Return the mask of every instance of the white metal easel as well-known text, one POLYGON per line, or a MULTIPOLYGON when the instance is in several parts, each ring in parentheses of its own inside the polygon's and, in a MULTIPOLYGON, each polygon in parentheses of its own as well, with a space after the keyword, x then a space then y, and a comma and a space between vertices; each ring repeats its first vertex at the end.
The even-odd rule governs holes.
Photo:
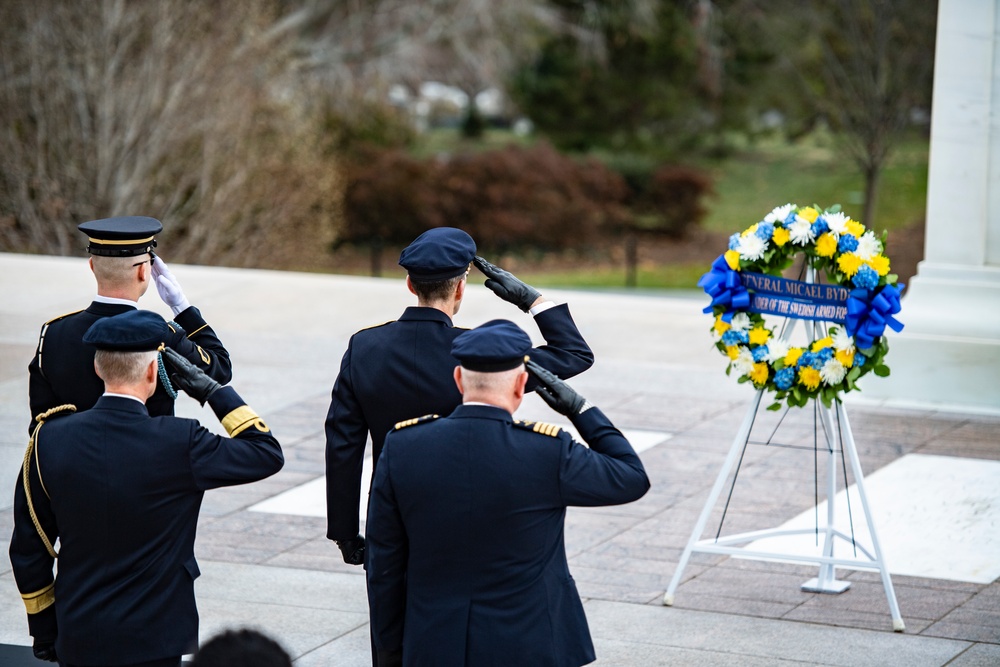
MULTIPOLYGON (((764 390, 757 391, 700 515, 663 599, 663 605, 672 606, 678 585, 693 552, 728 555, 757 560, 777 560, 819 564, 818 576, 802 583, 802 591, 832 594, 842 593, 850 587, 851 582, 836 579, 835 567, 839 566, 855 569, 877 570, 880 574, 892 617, 893 631, 902 632, 905 626, 900 614, 891 579, 879 541, 865 490, 863 474, 849 421, 843 404, 835 401, 831 407, 816 405, 826 442, 827 456, 826 498, 827 502, 826 525, 817 527, 824 540, 821 556, 784 553, 749 549, 735 545, 772 537, 815 534, 813 528, 787 530, 771 529, 747 532, 709 539, 700 539, 727 480, 749 443, 749 436, 756 417, 764 390), (837 455, 838 450, 849 460, 872 544, 870 550, 859 544, 854 537, 835 528, 834 502, 837 490, 837 455), (855 558, 839 558, 834 556, 834 545, 837 538, 855 546, 855 558), (857 557, 859 551, 866 559, 857 557)), ((792 326, 786 326, 780 339, 788 341, 798 320, 792 320, 792 326)), ((812 339, 819 324, 805 320, 806 331, 812 339)), ((806 282, 814 282, 814 272, 810 266, 806 282)))

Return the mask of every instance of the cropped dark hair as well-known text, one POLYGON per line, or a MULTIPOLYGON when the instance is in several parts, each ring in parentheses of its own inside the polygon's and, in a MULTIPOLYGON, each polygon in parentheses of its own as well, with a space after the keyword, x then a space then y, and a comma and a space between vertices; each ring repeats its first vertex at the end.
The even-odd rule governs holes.
POLYGON ((245 628, 237 630, 227 630, 215 636, 199 648, 189 667, 292 667, 290 656, 277 642, 256 630, 245 628))
POLYGON ((430 302, 435 302, 448 299, 455 290, 458 284, 465 276, 464 274, 455 277, 439 281, 413 281, 411 277, 411 284, 415 293, 421 301, 430 302))

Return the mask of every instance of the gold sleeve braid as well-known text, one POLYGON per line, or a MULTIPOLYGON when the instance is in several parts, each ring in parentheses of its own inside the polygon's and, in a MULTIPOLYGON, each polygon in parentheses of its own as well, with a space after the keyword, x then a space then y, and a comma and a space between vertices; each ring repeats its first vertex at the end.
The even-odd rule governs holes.
MULTIPOLYGON (((34 453, 39 479, 42 483, 43 491, 48 495, 43 483, 40 466, 38 468, 36 445, 40 430, 46 419, 54 414, 64 411, 76 412, 76 406, 69 404, 65 404, 50 409, 36 416, 35 419, 38 423, 29 439, 22 465, 22 481, 30 516, 37 532, 47 551, 52 558, 59 557, 51 541, 41 526, 34 507, 29 475, 31 461, 34 453)), ((45 590, 31 595, 40 597, 45 590)), ((24 603, 28 605, 27 598, 24 603)))
POLYGON ((250 427, 254 427, 265 434, 270 430, 253 409, 246 404, 235 409, 226 415, 221 421, 222 425, 231 437, 235 437, 250 427))
POLYGON ((43 611, 55 603, 55 593, 54 589, 55 581, 44 588, 35 592, 21 595, 23 601, 25 605, 27 613, 31 615, 39 613, 43 611))

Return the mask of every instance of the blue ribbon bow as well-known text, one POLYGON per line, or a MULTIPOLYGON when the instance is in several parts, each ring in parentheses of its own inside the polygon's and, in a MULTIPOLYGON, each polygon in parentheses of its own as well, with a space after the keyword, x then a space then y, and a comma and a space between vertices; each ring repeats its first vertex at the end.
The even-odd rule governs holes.
POLYGON ((739 272, 732 270, 727 263, 724 255, 720 255, 712 264, 711 271, 703 275, 698 282, 698 286, 703 288, 713 299, 710 305, 703 309, 704 314, 712 312, 714 307, 719 305, 727 307, 721 319, 727 323, 731 322, 735 309, 746 309, 750 304, 750 297, 741 280, 739 272))
POLYGON ((876 339, 880 337, 887 326, 897 333, 901 331, 904 325, 892 316, 901 311, 900 297, 903 284, 897 286, 887 285, 877 292, 861 288, 854 289, 850 293, 846 303, 848 313, 845 323, 846 332, 854 337, 858 348, 863 350, 872 347, 876 339))

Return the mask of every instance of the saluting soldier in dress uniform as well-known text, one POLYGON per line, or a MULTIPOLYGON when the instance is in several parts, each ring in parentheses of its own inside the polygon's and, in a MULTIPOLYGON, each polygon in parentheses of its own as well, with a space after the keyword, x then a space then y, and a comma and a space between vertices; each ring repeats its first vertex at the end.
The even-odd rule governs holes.
POLYGON ((447 415, 462 401, 451 377, 457 362, 451 354, 451 343, 464 329, 453 326, 452 319, 463 302, 468 274, 473 262, 488 278, 485 285, 501 298, 531 314, 547 344, 533 351, 533 355, 559 376, 568 379, 593 365, 593 354, 574 322, 567 305, 557 305, 509 273, 476 256, 476 244, 465 231, 442 226, 423 233, 401 252, 399 264, 408 270, 406 285, 417 298, 417 306, 407 308, 398 320, 357 332, 351 339, 334 386, 326 423, 326 465, 328 538, 337 542, 346 563, 358 565, 364 561, 364 539, 359 533, 359 510, 363 457, 369 433, 373 444, 373 464, 377 464, 386 433, 400 420, 430 413, 447 415))
POLYGON ((510 321, 494 320, 456 337, 451 351, 461 364, 453 376, 465 402, 444 419, 432 415, 399 423, 388 435, 374 477, 367 523, 367 572, 371 626, 379 665, 517 665, 575 667, 596 659, 584 611, 568 567, 563 539, 566 506, 601 506, 632 502, 645 494, 650 485, 643 466, 629 442, 602 413, 555 376, 530 360, 527 367, 539 384, 535 391, 554 409, 567 416, 591 448, 579 444, 556 425, 517 421, 511 416, 520 404, 530 375, 525 370, 525 354, 534 357, 529 336, 510 321))
MULTIPOLYGON (((103 384, 93 370, 94 349, 82 343, 83 334, 99 319, 138 309, 138 301, 154 279, 161 299, 172 309, 174 317, 166 344, 224 385, 231 380, 231 365, 228 352, 196 307, 190 305, 180 285, 162 260, 154 255, 155 235, 162 230, 162 224, 152 217, 130 216, 91 221, 77 227, 89 238, 90 267, 97 281, 97 296, 87 309, 59 317, 42 325, 35 356, 29 365, 29 400, 32 420, 28 430, 33 431, 36 415, 59 405, 72 404, 80 411, 91 409, 103 392, 103 384)), ((161 384, 147 403, 149 415, 174 415, 174 400, 161 384)))
POLYGON ((91 410, 41 422, 32 436, 14 496, 14 529, 9 550, 13 573, 25 603, 36 657, 69 666, 138 665, 145 667, 174 667, 198 645, 198 623, 193 580, 200 574, 193 549, 200 505, 206 489, 252 482, 272 475, 284 465, 280 445, 264 423, 231 387, 223 387, 164 343, 173 335, 161 316, 150 311, 132 310, 123 314, 97 319, 82 339, 97 349, 94 364, 107 389, 91 410), (201 403, 208 402, 232 438, 215 435, 193 420, 170 416, 152 417, 144 405, 157 386, 159 348, 173 368, 172 381, 201 403), (57 576, 53 576, 56 538, 60 541, 57 576))

